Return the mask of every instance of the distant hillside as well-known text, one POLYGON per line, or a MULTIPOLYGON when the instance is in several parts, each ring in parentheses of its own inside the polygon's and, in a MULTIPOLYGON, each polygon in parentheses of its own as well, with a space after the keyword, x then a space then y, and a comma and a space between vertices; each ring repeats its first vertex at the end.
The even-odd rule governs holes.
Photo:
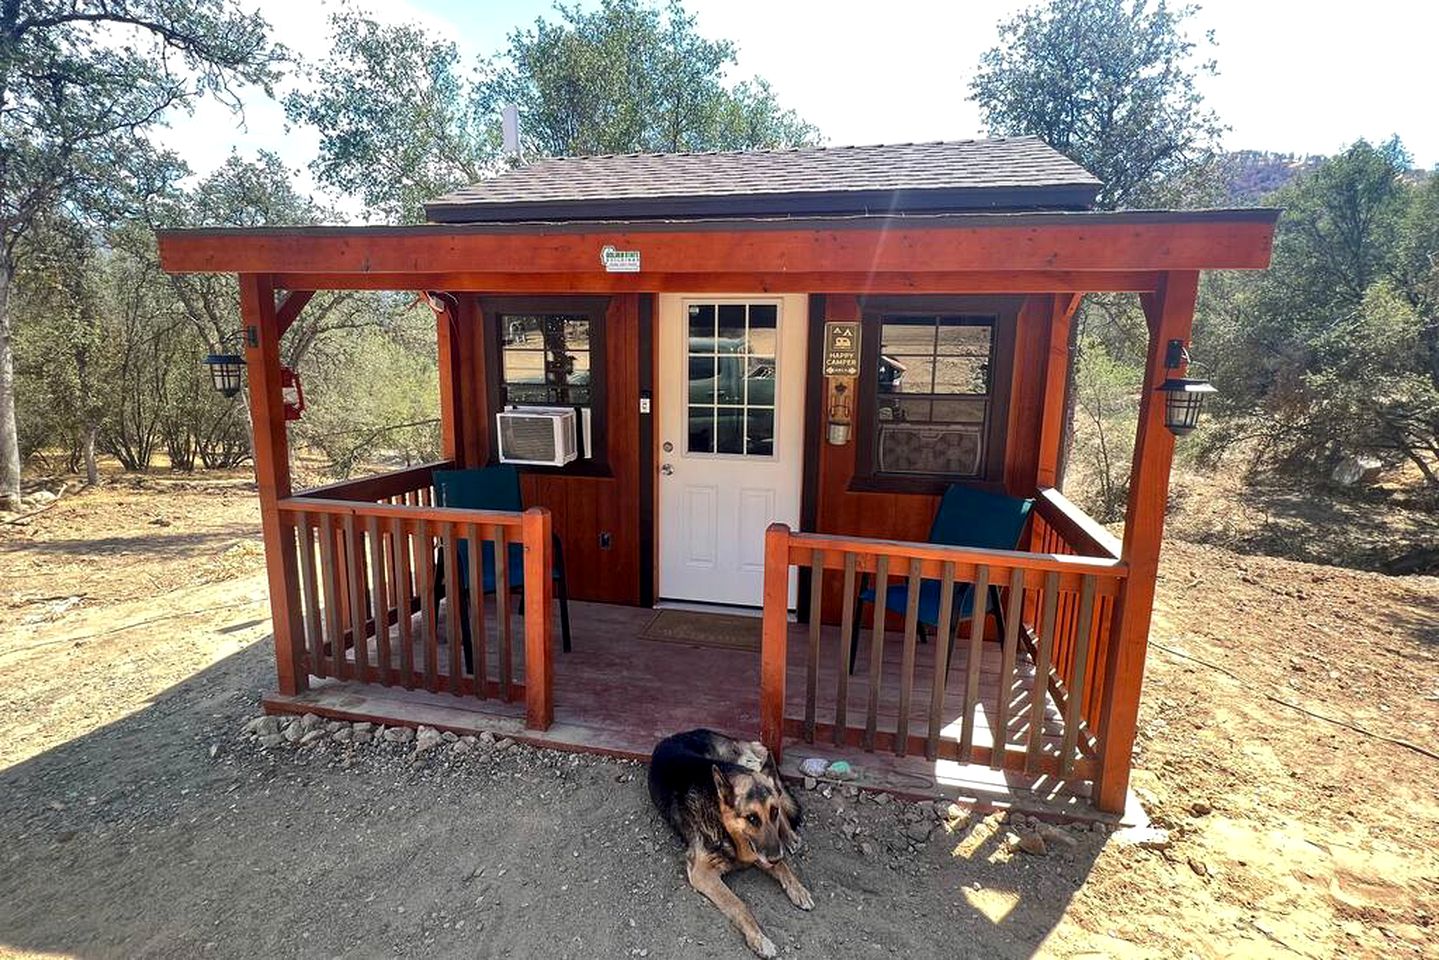
POLYGON ((1250 150, 1225 153, 1220 160, 1226 202, 1240 206, 1259 204, 1269 195, 1286 185, 1297 175, 1321 164, 1325 158, 1320 156, 1250 150))

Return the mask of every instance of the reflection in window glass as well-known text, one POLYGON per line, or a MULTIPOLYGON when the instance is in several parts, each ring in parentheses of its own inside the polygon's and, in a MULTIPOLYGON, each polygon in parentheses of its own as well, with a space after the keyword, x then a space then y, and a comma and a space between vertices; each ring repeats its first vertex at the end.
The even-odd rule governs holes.
POLYGON ((775 360, 778 310, 774 304, 691 304, 688 309, 687 346, 688 452, 759 456, 773 456, 776 364, 775 360))
POLYGON ((951 477, 976 477, 983 472, 990 403, 993 342, 993 318, 957 316, 906 316, 881 319, 880 352, 876 369, 875 466, 880 473, 951 477))
POLYGON ((590 402, 591 368, 590 327, 588 317, 562 314, 536 314, 532 315, 503 315, 499 317, 501 349, 501 374, 503 401, 508 404, 585 406, 590 402))

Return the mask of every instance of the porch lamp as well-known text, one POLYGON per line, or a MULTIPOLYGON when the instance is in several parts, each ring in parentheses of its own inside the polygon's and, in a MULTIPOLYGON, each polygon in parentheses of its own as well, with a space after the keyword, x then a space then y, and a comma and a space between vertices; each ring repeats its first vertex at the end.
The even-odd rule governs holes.
MULTIPOLYGON (((1217 392, 1215 387, 1207 380, 1171 375, 1156 389, 1165 395, 1165 426, 1175 437, 1182 437, 1191 433, 1197 427, 1204 397, 1209 394, 1217 392)), ((1186 370, 1190 360, 1185 344, 1182 340, 1175 339, 1168 342, 1165 367, 1170 371, 1186 370)))
MULTIPOLYGON (((238 395, 241 390, 243 373, 245 362, 241 354, 234 352, 215 352, 207 355, 201 363, 209 369, 214 390, 228 398, 238 395)), ((221 351, 227 346, 239 344, 254 336, 250 331, 222 340, 221 351)))

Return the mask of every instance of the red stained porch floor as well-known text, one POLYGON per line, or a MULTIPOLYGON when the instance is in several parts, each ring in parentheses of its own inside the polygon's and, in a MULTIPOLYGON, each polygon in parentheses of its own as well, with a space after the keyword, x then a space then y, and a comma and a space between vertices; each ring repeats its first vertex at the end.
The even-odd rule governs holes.
MULTIPOLYGON (((573 651, 554 654, 554 724, 544 732, 525 728, 523 702, 461 696, 442 692, 311 678, 311 690, 294 697, 272 695, 264 701, 270 710, 403 725, 424 724, 462 734, 486 731, 547 747, 647 759, 656 741, 673 732, 703 726, 741 737, 758 738, 759 652, 644 639, 639 636, 656 611, 596 603, 572 602, 573 651)), ((1067 784, 1049 778, 955 762, 787 739, 783 764, 786 774, 797 775, 799 762, 810 756, 847 760, 858 769, 860 785, 918 797, 947 796, 1021 805, 1089 818, 1099 817, 1086 802, 1087 786, 1067 784)), ((803 719, 808 628, 794 623, 790 631, 786 717, 803 719)), ((838 629, 827 626, 822 635, 817 718, 822 723, 833 718, 839 655, 838 629)), ((891 632, 886 639, 878 729, 895 729, 902 636, 891 632)), ((985 642, 981 672, 981 706, 977 714, 976 744, 991 743, 990 716, 998 694, 999 644, 985 642)), ((910 733, 927 733, 934 644, 918 645, 910 733)), ((1009 743, 1025 742, 1032 666, 1021 651, 1011 695, 1009 743)), ((957 740, 966 652, 960 640, 946 686, 942 736, 957 740)), ((863 726, 868 696, 868 631, 864 632, 848 696, 849 724, 863 726)), ((1052 702, 1046 702, 1045 749, 1057 752, 1060 730, 1052 702)), ((523 681, 523 619, 514 618, 515 679, 523 681)), ((497 676, 492 635, 488 675, 497 676)), ((442 672, 450 657, 442 642, 439 659, 442 672)), ((492 602, 486 621, 494 625, 492 602)))

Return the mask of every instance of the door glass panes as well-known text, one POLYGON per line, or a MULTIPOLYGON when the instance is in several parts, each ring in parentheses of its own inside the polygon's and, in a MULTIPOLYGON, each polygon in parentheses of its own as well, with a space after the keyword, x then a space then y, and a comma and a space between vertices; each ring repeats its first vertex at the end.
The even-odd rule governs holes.
POLYGON ((725 304, 693 304, 688 307, 687 382, 688 409, 687 452, 772 457, 775 427, 777 308, 774 304, 725 304))

